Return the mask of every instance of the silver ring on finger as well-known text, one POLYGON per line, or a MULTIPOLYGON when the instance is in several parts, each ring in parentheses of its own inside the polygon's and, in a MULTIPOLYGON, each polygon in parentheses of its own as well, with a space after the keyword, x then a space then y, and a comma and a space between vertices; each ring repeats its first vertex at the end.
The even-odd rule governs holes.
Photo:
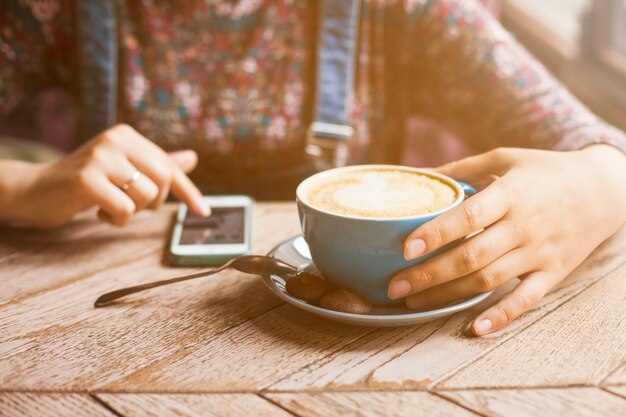
POLYGON ((124 191, 128 191, 133 184, 135 182, 142 177, 142 173, 140 171, 136 170, 135 170, 131 176, 126 182, 122 184, 121 189, 124 191))

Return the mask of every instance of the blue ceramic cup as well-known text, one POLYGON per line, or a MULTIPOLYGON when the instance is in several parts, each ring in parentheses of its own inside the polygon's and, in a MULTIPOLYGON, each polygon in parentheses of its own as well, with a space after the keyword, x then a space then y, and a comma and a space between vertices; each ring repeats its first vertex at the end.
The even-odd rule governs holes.
POLYGON ((424 261, 431 256, 457 243, 455 242, 417 259, 410 261, 405 260, 403 256, 403 244, 407 236, 419 226, 459 205, 466 197, 477 192, 470 186, 434 172, 418 168, 390 165, 359 165, 332 169, 316 174, 304 180, 298 187, 296 193, 298 210, 304 237, 310 249, 313 261, 322 275, 337 286, 351 290, 366 297, 375 305, 387 305, 399 303, 387 297, 387 288, 390 278, 396 273, 406 268, 424 261), (309 187, 322 180, 325 176, 336 175, 341 172, 355 169, 360 170, 365 168, 388 168, 419 173, 438 179, 456 190, 456 199, 450 206, 438 211, 418 216, 395 218, 371 218, 338 214, 316 208, 307 203, 306 197, 309 187))

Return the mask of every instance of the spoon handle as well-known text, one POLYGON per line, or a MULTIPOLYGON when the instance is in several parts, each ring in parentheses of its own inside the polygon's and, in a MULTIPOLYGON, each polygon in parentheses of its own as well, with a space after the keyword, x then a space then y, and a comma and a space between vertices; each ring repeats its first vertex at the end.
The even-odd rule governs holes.
POLYGON ((220 266, 210 270, 188 275, 153 282, 116 290, 102 295, 95 301, 94 306, 96 308, 104 306, 112 301, 131 294, 157 287, 211 275, 224 270, 231 266, 235 259, 232 259, 220 266))

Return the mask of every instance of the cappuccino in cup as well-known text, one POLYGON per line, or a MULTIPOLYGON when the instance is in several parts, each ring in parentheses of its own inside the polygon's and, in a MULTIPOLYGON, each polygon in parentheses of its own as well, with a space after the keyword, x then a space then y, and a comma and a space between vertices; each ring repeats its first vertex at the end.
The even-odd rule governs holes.
POLYGON ((447 207, 454 203, 458 196, 457 190, 452 186, 438 178, 419 172, 399 168, 374 168, 370 167, 345 171, 335 171, 312 182, 304 196, 305 200, 315 208, 335 214, 369 218, 397 218, 418 216, 438 211, 447 207))
POLYGON ((403 301, 391 301, 387 295, 387 285, 392 275, 401 270, 416 264, 456 244, 454 242, 414 260, 408 261, 403 258, 403 244, 407 236, 419 226, 461 204, 466 195, 476 193, 471 187, 438 173, 422 169, 395 165, 363 165, 331 169, 314 175, 304 180, 297 189, 297 203, 303 234, 309 247, 313 262, 322 275, 335 286, 350 290, 365 297, 374 305, 389 305, 403 301))

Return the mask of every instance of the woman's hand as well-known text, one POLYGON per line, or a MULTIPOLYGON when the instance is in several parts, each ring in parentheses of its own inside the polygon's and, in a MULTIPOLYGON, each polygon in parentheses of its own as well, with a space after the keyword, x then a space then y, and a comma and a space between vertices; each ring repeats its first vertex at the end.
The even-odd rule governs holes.
POLYGON ((577 266, 603 241, 618 230, 626 220, 626 158, 620 151, 605 145, 595 145, 580 151, 565 152, 513 149, 499 149, 440 167, 438 171, 453 178, 477 185, 488 185, 482 191, 455 208, 416 229, 405 241, 405 258, 414 259, 462 237, 483 230, 454 248, 395 275, 389 285, 389 296, 394 299, 406 297, 406 306, 415 309, 428 309, 497 288, 517 276, 522 281, 495 305, 478 315, 470 326, 474 334, 483 335, 500 329, 529 309, 577 266))
POLYGON ((134 213, 146 208, 155 209, 163 203, 170 191, 189 206, 196 215, 209 215, 209 208, 203 205, 201 193, 184 173, 191 171, 197 163, 197 155, 192 151, 167 153, 127 125, 117 125, 105 131, 71 154, 56 163, 33 165, 34 169, 27 181, 22 181, 19 185, 21 189, 16 193, 19 217, 15 219, 40 227, 52 227, 61 225, 71 220, 76 214, 93 206, 99 206, 98 218, 117 226, 125 225, 134 213))

